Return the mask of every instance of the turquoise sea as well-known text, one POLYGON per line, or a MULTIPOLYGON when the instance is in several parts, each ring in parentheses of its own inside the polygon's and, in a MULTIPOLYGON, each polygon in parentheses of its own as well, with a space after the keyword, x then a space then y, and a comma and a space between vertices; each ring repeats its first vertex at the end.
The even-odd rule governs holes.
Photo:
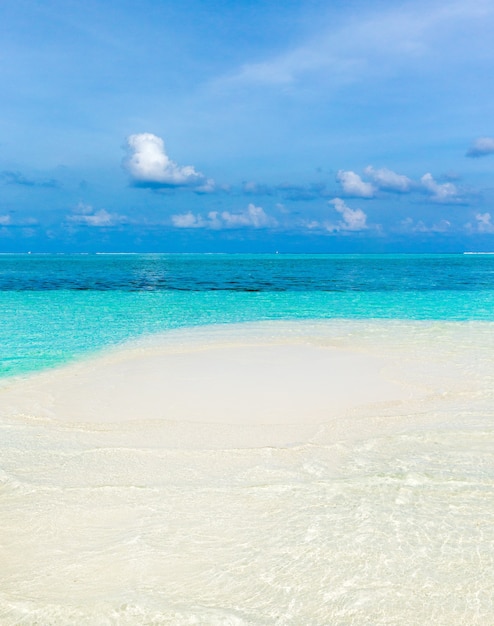
POLYGON ((466 321, 471 320, 494 321, 494 255, 232 255, 210 254, 18 255, 0 255, 0 378, 59 364, 83 354, 139 336, 180 327, 268 320, 313 319, 382 319, 466 321))

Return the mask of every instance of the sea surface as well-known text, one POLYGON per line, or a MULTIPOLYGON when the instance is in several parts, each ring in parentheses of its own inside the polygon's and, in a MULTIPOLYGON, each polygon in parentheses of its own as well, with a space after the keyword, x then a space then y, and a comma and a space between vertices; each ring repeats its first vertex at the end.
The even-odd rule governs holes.
POLYGON ((356 625, 443 626, 494 624, 494 255, 32 255, 0 255, 0 622, 1 626, 129 625, 338 626, 356 625), (131 424, 88 424, 16 414, 2 403, 2 390, 43 370, 56 376, 59 367, 130 343, 148 349, 153 342, 197 335, 212 340, 223 328, 241 337, 268 337, 287 342, 292 336, 390 358, 397 376, 402 372, 428 392, 418 403, 379 405, 351 417, 363 430, 352 440, 321 435, 289 446, 217 447, 207 439, 195 447, 164 444, 165 425, 137 421, 131 424))
POLYGON ((189 254, 25 255, 0 255, 0 378, 60 364, 83 354, 136 337, 176 328, 210 324, 223 324, 269 320, 338 319, 398 319, 407 320, 494 321, 494 255, 253 255, 189 254))

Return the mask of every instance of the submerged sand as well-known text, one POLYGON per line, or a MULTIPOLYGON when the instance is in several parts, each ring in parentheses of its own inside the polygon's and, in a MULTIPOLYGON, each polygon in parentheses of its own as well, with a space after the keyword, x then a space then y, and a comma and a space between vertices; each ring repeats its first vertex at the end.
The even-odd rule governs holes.
POLYGON ((145 338, 60 368, 2 383, 0 390, 1 468, 0 623, 5 624, 317 624, 485 624, 494 620, 494 428, 494 335, 491 324, 476 323, 340 322, 269 323, 190 329, 145 338))

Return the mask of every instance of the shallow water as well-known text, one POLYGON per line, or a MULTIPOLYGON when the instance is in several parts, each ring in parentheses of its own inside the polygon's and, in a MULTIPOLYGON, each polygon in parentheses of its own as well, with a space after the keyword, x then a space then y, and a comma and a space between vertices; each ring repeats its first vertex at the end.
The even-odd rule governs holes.
MULTIPOLYGON (((341 347, 358 346, 363 352, 385 354, 393 361, 391 374, 425 390, 418 401, 378 404, 346 416, 343 424, 324 424, 313 437, 284 446, 230 447, 211 445, 211 433, 198 432, 194 445, 180 444, 182 424, 141 421, 109 424, 75 423, 33 415, 0 414, 2 549, 0 579, 0 624, 228 624, 237 625, 490 624, 494 619, 494 323, 486 321, 335 320, 239 326, 233 329, 201 328, 194 331, 173 331, 164 339, 180 344, 180 332, 190 340, 195 331, 200 342, 214 344, 224 331, 251 341, 269 337, 286 343, 294 340, 341 347)), ((151 337, 140 344, 144 350, 153 348, 151 337)))
POLYGON ((150 254, 146 255, 0 255, 0 377, 15 375, 57 365, 129 339, 174 328, 265 320, 308 319, 346 319, 477 320, 494 321, 494 255, 197 255, 150 254))

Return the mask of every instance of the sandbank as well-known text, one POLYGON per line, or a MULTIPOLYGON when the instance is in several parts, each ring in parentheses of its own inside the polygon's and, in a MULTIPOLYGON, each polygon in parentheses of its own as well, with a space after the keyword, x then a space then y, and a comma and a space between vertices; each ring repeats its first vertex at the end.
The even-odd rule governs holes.
POLYGON ((381 342, 364 342, 357 322, 353 332, 341 331, 335 323, 273 323, 269 322, 173 331, 126 344, 72 364, 9 382, 0 388, 0 415, 19 419, 38 420, 87 428, 128 429, 143 444, 147 432, 151 442, 173 446, 225 446, 289 445, 316 436, 325 424, 326 438, 349 437, 378 426, 377 416, 383 416, 390 405, 399 413, 399 407, 418 399, 429 391, 422 385, 411 382, 410 372, 402 367, 402 354, 385 351, 381 342))
POLYGON ((213 624, 316 624, 339 623, 405 624, 464 623, 467 613, 482 623, 492 623, 493 550, 493 476, 494 336, 492 323, 465 323, 331 320, 326 322, 274 322, 184 329, 133 341, 63 367, 0 383, 0 420, 2 552, 0 578, 0 624, 6 624, 213 624))

